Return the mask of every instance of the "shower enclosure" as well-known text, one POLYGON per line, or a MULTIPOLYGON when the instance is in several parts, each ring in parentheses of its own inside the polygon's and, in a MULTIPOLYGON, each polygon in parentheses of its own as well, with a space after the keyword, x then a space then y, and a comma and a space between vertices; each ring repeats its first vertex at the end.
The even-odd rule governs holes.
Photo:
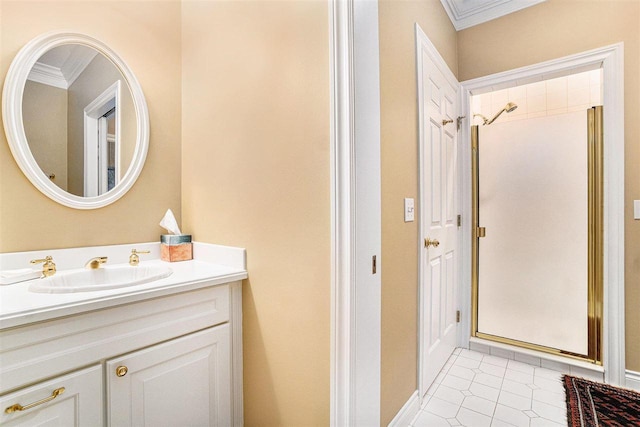
POLYGON ((532 118, 492 123, 502 114, 508 115, 518 107, 510 102, 491 119, 481 116, 485 125, 472 126, 473 228, 472 265, 472 336, 566 356, 601 364, 602 271, 602 107, 532 118))

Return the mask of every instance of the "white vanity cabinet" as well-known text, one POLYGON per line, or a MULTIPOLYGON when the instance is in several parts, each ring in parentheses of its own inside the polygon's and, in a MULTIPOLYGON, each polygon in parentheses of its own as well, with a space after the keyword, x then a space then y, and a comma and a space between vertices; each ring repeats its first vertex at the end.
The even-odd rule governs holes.
POLYGON ((0 424, 7 425, 115 426, 227 426, 242 425, 242 388, 241 281, 223 282, 198 283, 183 291, 174 290, 166 294, 92 310, 0 330, 0 397, 2 414, 0 424), (25 411, 6 413, 7 408, 17 403, 23 406, 46 398, 60 387, 66 388, 62 394, 25 411))

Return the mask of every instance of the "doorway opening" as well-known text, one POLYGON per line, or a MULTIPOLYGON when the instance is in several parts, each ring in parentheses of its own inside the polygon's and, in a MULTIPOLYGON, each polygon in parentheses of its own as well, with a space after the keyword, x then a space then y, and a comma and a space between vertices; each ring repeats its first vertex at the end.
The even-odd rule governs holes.
POLYGON ((116 186, 120 179, 120 133, 121 121, 120 117, 121 107, 121 81, 116 81, 84 109, 84 197, 93 197, 105 194, 116 186))
POLYGON ((472 336, 492 341, 596 363, 602 364, 602 315, 603 311, 602 264, 602 72, 599 68, 473 96, 471 100, 473 122, 471 130, 472 164, 472 336))
MULTIPOLYGON (((602 256, 598 257, 602 263, 602 278, 601 359, 602 367, 563 356, 561 360, 566 364, 580 366, 587 365, 600 372, 604 371, 605 382, 613 384, 625 384, 624 293, 624 192, 624 69, 623 64, 624 50, 622 42, 600 48, 520 68, 462 82, 462 110, 471 121, 473 96, 521 86, 598 69, 602 71, 602 131, 604 143, 602 147, 602 256)), ((461 346, 466 347, 473 343, 505 348, 542 359, 557 360, 557 356, 534 350, 530 350, 480 339, 473 336, 472 282, 473 243, 477 232, 473 225, 472 165, 471 132, 473 122, 462 128, 461 142, 464 146, 461 152, 460 165, 461 174, 462 248, 463 262, 461 268, 461 346)), ((481 126, 483 119, 476 117, 476 124, 480 125, 480 145, 482 150, 482 128, 489 129, 502 120, 510 124, 516 112, 524 114, 520 107, 511 113, 504 113, 490 126, 481 126)), ((499 104, 499 109, 489 111, 489 118, 506 105, 508 101, 499 104)))

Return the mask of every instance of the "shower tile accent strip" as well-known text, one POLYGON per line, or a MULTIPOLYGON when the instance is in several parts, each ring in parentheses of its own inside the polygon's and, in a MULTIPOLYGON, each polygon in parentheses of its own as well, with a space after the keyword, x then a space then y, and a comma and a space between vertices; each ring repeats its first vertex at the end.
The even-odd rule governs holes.
POLYGON ((423 406, 416 417, 411 423, 411 427, 437 427, 441 426, 494 427, 512 426, 523 427, 550 427, 567 425, 565 395, 561 380, 562 372, 472 350, 456 349, 428 391, 423 406))

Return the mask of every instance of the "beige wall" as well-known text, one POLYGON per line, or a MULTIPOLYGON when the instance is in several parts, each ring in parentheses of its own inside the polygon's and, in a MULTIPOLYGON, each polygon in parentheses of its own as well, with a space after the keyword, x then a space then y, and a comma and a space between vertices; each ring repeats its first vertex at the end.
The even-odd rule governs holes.
POLYGON ((462 31, 458 34, 459 66, 459 76, 461 81, 540 62, 624 41, 625 59, 625 262, 627 369, 640 371, 640 259, 640 221, 633 220, 633 199, 640 199, 640 120, 640 21, 640 3, 636 0, 625 1, 567 0, 549 0, 543 3, 508 16, 462 31))
POLYGON ((68 98, 66 90, 28 80, 25 84, 22 107, 23 119, 25 124, 24 128, 31 152, 39 166, 47 175, 54 174, 53 182, 63 190, 67 190, 67 112, 68 98), (43 104, 47 108, 42 108, 43 104))
POLYGON ((182 183, 184 230, 193 233, 194 239, 247 248, 249 277, 243 288, 244 393, 245 425, 250 426, 316 426, 329 425, 330 302, 330 220, 328 3, 324 1, 272 1, 208 2, 185 1, 182 8, 183 78, 183 142, 182 183))
POLYGON ((418 264, 418 222, 405 223, 403 215, 403 198, 408 197, 418 198, 418 124, 414 26, 416 21, 434 44, 453 72, 457 75, 456 33, 439 0, 419 0, 413 1, 381 0, 379 6, 381 113, 382 245, 382 323, 381 424, 387 425, 417 388, 418 264))
POLYGON ((47 31, 64 29, 92 35, 113 48, 127 63, 136 75, 144 91, 150 112, 150 146, 146 164, 136 184, 130 192, 113 205, 93 211, 74 210, 55 203, 35 189, 21 172, 11 155, 4 133, 0 133, 0 252, 4 252, 149 241, 156 241, 161 231, 157 224, 168 207, 180 217, 180 146, 181 86, 180 5, 179 1, 15 1, 2 0, 0 20, 0 79, 4 80, 8 68, 17 51, 34 37, 47 31))

